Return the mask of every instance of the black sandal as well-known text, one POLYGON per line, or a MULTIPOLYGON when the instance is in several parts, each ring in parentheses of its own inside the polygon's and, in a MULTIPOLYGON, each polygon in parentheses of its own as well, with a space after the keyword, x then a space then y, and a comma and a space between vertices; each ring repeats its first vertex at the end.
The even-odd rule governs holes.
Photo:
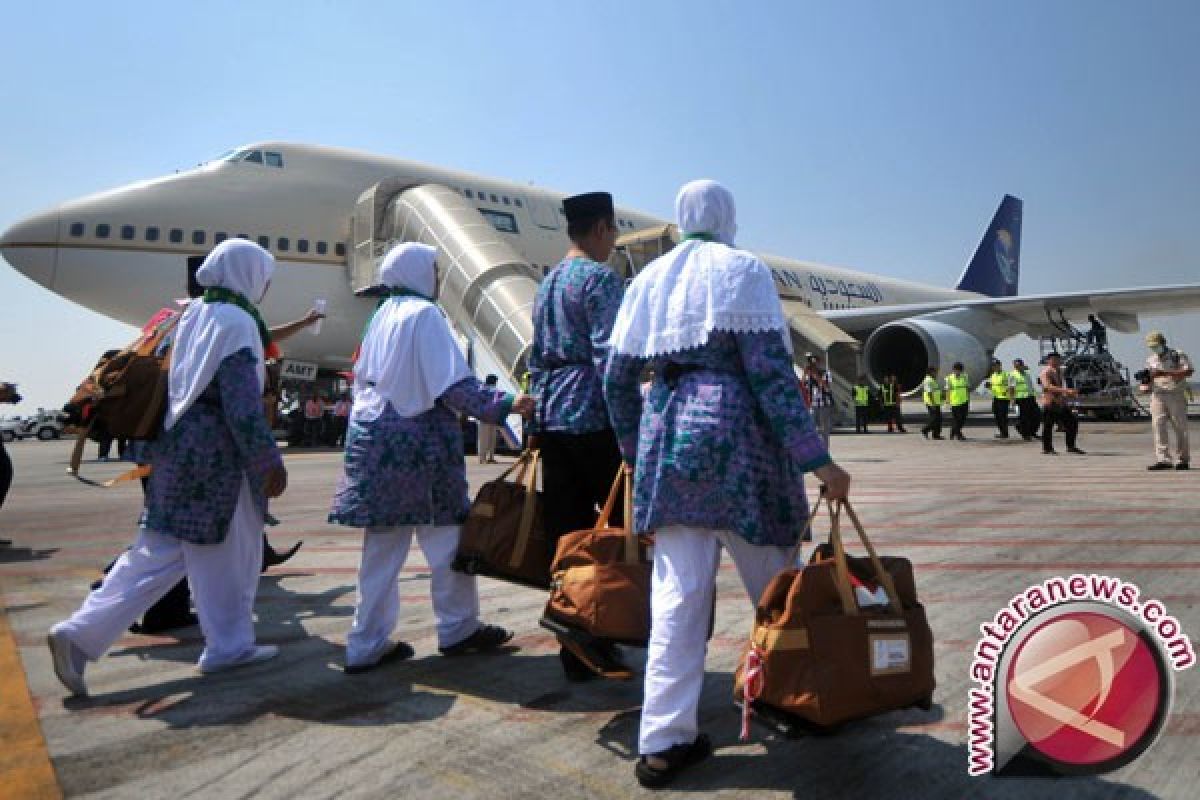
POLYGON ((672 782, 683 770, 704 760, 712 754, 712 744, 707 734, 700 734, 692 743, 676 745, 664 751, 640 758, 635 767, 635 776, 642 787, 650 789, 662 788, 672 782), (662 768, 652 767, 648 761, 648 756, 664 760, 668 766, 662 768))
POLYGON ((464 640, 451 646, 439 648, 439 652, 444 656, 456 656, 493 650, 502 646, 513 638, 514 633, 500 627, 485 624, 464 640))
POLYGON ((371 671, 388 663, 406 660, 413 657, 415 652, 411 645, 401 641, 395 643, 393 647, 389 650, 375 662, 363 665, 344 665, 343 670, 346 675, 362 674, 371 671))

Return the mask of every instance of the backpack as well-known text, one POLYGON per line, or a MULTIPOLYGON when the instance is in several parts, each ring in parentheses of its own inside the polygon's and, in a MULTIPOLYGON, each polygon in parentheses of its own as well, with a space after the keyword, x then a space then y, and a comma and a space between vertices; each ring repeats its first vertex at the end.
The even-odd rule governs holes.
POLYGON ((149 474, 149 467, 139 467, 101 485, 79 476, 79 468, 85 443, 94 427, 101 426, 111 437, 153 441, 161 430, 167 404, 167 382, 174 331, 181 316, 178 312, 163 308, 145 327, 141 335, 123 350, 104 354, 78 388, 71 400, 64 408, 73 424, 87 428, 77 439, 67 472, 86 483, 108 487, 122 481, 149 474))

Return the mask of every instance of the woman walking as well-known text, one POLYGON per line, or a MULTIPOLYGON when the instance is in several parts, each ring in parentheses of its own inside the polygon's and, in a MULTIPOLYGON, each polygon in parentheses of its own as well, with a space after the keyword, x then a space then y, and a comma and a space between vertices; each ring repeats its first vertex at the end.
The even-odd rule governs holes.
POLYGON ((256 308, 267 290, 274 267, 273 256, 254 243, 234 238, 215 247, 195 275, 205 290, 202 301, 191 302, 179 321, 168 377, 168 403, 162 432, 150 447, 151 472, 138 538, 73 616, 51 628, 48 641, 58 679, 77 696, 87 694, 83 674, 87 661, 97 660, 135 620, 186 575, 206 642, 198 667, 207 674, 273 658, 278 648, 255 643, 252 611, 262 559, 262 537, 267 499, 281 495, 288 479, 263 409, 264 353, 271 337, 256 308))
POLYGON ((736 226, 732 194, 713 181, 695 181, 684 186, 675 201, 682 242, 639 274, 627 290, 613 330, 611 359, 605 375, 605 393, 624 459, 635 468, 634 522, 637 532, 655 531, 651 634, 648 653, 636 775, 642 786, 657 788, 670 782, 682 769, 709 756, 712 747, 697 725, 710 613, 721 547, 729 551, 752 602, 756 602, 770 579, 783 568, 808 515, 802 473, 815 472, 826 485, 830 499, 846 497, 850 477, 833 463, 805 405, 793 367, 789 330, 768 268, 757 258, 732 246, 736 226), (639 376, 648 365, 655 379, 644 402, 639 389, 639 376))
POLYGON ((397 578, 415 535, 424 553, 431 572, 431 592, 440 652, 447 656, 492 649, 507 643, 513 634, 501 628, 480 623, 476 578, 450 569, 469 507, 461 430, 456 411, 496 424, 512 413, 531 414, 533 400, 482 386, 472 373, 446 320, 434 302, 437 283, 434 247, 407 242, 392 249, 380 265, 380 281, 389 293, 366 328, 354 374, 353 406, 346 441, 344 473, 335 495, 329 522, 366 529, 358 578, 359 598, 347 644, 345 672, 352 675, 414 655, 410 644, 390 641, 399 613, 397 578))

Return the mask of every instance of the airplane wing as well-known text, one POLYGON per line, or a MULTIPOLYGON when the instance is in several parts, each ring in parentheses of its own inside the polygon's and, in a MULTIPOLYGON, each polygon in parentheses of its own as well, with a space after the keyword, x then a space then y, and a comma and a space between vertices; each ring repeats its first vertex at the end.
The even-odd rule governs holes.
POLYGON ((1061 312, 1069 319, 1078 320, 1095 313, 1111 329, 1125 333, 1137 332, 1139 314, 1168 314, 1200 310, 1200 283, 1132 289, 1118 289, 1007 297, 970 296, 946 301, 815 312, 848 333, 862 335, 895 320, 949 311, 967 311, 986 316, 991 329, 1005 336, 1026 333, 1032 336, 1053 335, 1057 329, 1049 320, 1058 320, 1061 312))

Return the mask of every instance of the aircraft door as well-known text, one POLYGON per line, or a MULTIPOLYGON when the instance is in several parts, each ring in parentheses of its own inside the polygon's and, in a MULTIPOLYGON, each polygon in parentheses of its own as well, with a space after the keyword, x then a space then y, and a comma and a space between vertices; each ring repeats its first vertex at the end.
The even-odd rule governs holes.
POLYGON ((558 230, 560 226, 558 211, 553 204, 546 200, 532 195, 526 195, 525 201, 532 219, 538 227, 549 230, 558 230))

